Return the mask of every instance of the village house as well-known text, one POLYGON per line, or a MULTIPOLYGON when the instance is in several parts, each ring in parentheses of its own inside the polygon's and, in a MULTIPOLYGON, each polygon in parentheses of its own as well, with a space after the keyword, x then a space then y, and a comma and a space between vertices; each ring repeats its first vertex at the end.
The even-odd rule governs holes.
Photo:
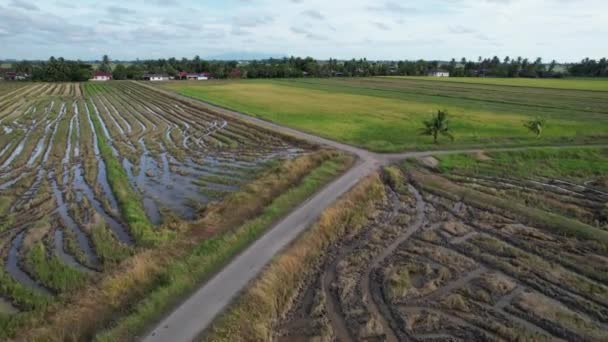
POLYGON ((112 74, 108 72, 99 71, 95 71, 95 72, 93 75, 92 81, 107 81, 112 79, 112 74))
POLYGON ((179 72, 177 75, 176 79, 183 80, 199 80, 197 81, 204 80, 208 80, 211 78, 209 73, 204 72, 202 73, 197 73, 179 72))
POLYGON ((168 74, 164 74, 148 73, 149 74, 144 74, 143 77, 144 80, 153 81, 166 81, 170 80, 170 78, 168 74))
POLYGON ((6 72, 4 75, 4 80, 15 81, 21 81, 30 79, 31 77, 29 74, 25 73, 10 72, 6 72))
POLYGON ((432 77, 450 77, 450 72, 444 69, 433 69, 428 72, 427 76, 432 77))

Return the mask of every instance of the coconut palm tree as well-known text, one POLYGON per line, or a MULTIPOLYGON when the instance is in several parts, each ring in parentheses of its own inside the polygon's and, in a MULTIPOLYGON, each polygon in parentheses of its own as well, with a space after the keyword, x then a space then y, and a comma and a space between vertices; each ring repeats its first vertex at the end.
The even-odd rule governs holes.
POLYGON ((448 110, 438 110, 437 115, 428 120, 424 121, 424 127, 421 131, 421 135, 433 136, 434 143, 438 143, 438 137, 440 134, 454 140, 454 138, 449 129, 448 110))
POLYGON ((528 130, 536 135, 536 138, 540 138, 542 134, 544 126, 545 126, 545 121, 541 118, 538 117, 533 120, 527 121, 529 122, 524 123, 524 125, 528 130))

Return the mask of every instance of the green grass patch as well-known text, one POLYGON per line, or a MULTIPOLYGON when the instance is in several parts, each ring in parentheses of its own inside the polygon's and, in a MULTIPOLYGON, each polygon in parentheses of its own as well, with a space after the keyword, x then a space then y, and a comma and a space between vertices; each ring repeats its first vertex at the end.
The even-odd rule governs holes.
POLYGON ((104 266, 110 266, 118 263, 130 256, 132 252, 129 248, 118 240, 113 233, 109 230, 105 224, 99 224, 91 230, 91 238, 97 255, 104 266))
POLYGON ((471 84, 499 85, 502 86, 527 87, 549 88, 556 89, 579 90, 604 91, 608 91, 608 78, 575 78, 553 79, 519 78, 505 78, 483 77, 459 77, 441 78, 412 76, 391 76, 387 78, 397 78, 414 80, 471 84))
POLYGON ((439 170, 445 173, 454 172, 458 173, 495 175, 528 178, 535 176, 589 181, 591 178, 604 177, 608 174, 608 150, 604 149, 584 148, 548 149, 532 149, 524 151, 491 152, 486 154, 490 159, 482 160, 471 154, 459 154, 439 156, 440 163, 439 170))
POLYGON ((325 161, 306 176, 299 183, 275 199, 263 211, 258 217, 247 222, 236 229, 223 233, 204 241, 194 250, 183 259, 170 265, 160 277, 160 284, 140 304, 135 307, 130 315, 121 321, 112 329, 95 337, 97 341, 114 341, 137 335, 151 322, 157 319, 181 298, 186 294, 190 292, 206 278, 221 268, 231 258, 243 250, 262 235, 270 225, 288 213, 293 208, 309 197, 321 187, 343 171, 347 163, 347 157, 342 156, 338 159, 330 159, 325 161))
MULTIPOLYGON (((31 310, 45 307, 47 305, 53 301, 53 298, 44 294, 39 293, 22 285, 16 281, 7 273, 3 269, 0 272, 0 291, 6 296, 15 300, 24 310, 31 310)), ((0 336, 2 336, 1 332, 0 336)))
POLYGON ((42 283, 54 290, 60 292, 80 287, 86 282, 87 275, 77 270, 66 265, 55 256, 48 253, 45 246, 42 242, 38 242, 28 251, 26 258, 26 263, 31 270, 42 283))
POLYGON ((91 117, 96 133, 100 153, 105 162, 107 179, 115 195, 121 210, 123 217, 129 226, 131 233, 137 244, 151 246, 163 237, 152 230, 153 226, 146 215, 139 197, 129 184, 128 177, 119 160, 113 155, 112 150, 105 137, 98 117, 92 112, 91 117))
POLYGON ((608 92, 600 92, 532 87, 439 82, 413 79, 383 78, 355 78, 351 79, 315 79, 228 81, 201 83, 174 82, 161 85, 181 94, 314 134, 380 152, 393 152, 411 149, 429 149, 448 148, 586 143, 608 142, 608 92), (433 144, 432 139, 419 134, 425 120, 439 109, 447 109, 450 113, 450 127, 456 138, 454 143, 444 139, 437 145, 433 144), (542 139, 537 139, 522 125, 529 119, 542 116, 547 123, 542 139))

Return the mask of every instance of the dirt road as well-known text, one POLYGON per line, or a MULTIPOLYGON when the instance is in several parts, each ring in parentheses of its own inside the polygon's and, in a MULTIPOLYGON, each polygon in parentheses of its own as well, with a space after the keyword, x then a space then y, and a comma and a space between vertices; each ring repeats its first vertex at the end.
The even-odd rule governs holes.
MULTIPOLYGON (((230 303, 264 267, 277 254, 317 220, 321 213, 341 196, 348 191, 364 177, 386 164, 408 158, 481 151, 479 149, 414 152, 395 154, 379 154, 278 125, 269 122, 215 106, 151 86, 143 84, 147 87, 202 108, 209 109, 246 122, 316 144, 329 146, 339 150, 357 155, 360 159, 353 168, 318 192, 275 225, 261 238, 250 246, 210 280, 201 287, 156 326, 143 340, 147 342, 160 341, 193 341, 207 327, 219 313, 227 307, 230 303)), ((525 150, 529 148, 528 147, 508 148, 488 149, 487 151, 525 150)))

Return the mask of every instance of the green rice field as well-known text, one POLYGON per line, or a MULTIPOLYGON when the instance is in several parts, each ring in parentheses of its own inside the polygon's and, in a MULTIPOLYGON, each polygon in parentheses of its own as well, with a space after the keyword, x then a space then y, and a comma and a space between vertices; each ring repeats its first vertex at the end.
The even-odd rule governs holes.
MULTIPOLYGON (((248 81, 172 82, 162 86, 182 94, 287 126, 379 152, 390 152, 421 149, 562 144, 589 144, 602 143, 608 141, 608 92, 566 89, 551 89, 550 85, 560 81, 564 88, 593 88, 602 87, 602 81, 572 80, 500 80, 505 84, 497 85, 455 82, 450 79, 444 82, 429 78, 380 78, 256 80, 248 81), (423 122, 440 109, 447 109, 450 114, 450 127, 456 138, 454 142, 443 138, 436 146, 430 137, 419 135, 423 122), (542 138, 538 139, 524 128, 525 121, 541 116, 546 122, 542 138)), ((499 80, 483 79, 493 83, 499 80)))
POLYGON ((473 84, 500 85, 504 86, 531 87, 558 89, 580 90, 597 91, 608 91, 608 78, 576 78, 554 79, 515 78, 476 77, 460 77, 438 78, 432 78, 421 76, 391 76, 386 78, 395 79, 434 81, 473 84))

